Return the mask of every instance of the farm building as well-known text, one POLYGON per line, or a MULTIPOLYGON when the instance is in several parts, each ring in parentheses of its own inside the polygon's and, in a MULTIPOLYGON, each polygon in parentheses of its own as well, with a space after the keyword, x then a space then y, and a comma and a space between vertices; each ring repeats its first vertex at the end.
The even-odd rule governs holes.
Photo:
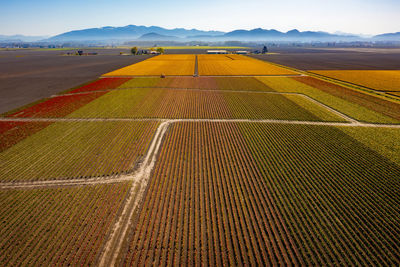
POLYGON ((207 54, 228 54, 227 50, 207 50, 207 54))

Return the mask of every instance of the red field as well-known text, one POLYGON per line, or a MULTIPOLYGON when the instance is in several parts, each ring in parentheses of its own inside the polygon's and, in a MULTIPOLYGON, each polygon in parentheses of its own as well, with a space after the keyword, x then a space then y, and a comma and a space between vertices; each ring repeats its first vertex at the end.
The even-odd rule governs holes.
POLYGON ((112 89, 116 88, 121 85, 130 80, 129 78, 103 78, 96 81, 83 86, 73 90, 68 93, 75 93, 92 91, 96 91, 112 89))
POLYGON ((72 95, 58 96, 45 100, 45 101, 24 109, 18 111, 7 116, 10 117, 63 117, 82 107, 97 98, 105 94, 107 92, 97 92, 95 93, 89 93, 72 95))

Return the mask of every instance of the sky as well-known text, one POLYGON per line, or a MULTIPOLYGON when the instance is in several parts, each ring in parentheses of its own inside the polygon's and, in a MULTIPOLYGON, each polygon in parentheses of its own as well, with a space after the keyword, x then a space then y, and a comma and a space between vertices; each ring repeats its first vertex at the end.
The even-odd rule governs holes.
POLYGON ((337 31, 358 34, 372 35, 391 32, 400 32, 400 0, 273 0, 201 0, 175 0, 167 1, 157 0, 149 1, 115 0, 0 0, 0 34, 5 35, 20 34, 34 36, 51 36, 72 30, 108 26, 123 26, 130 25, 159 26, 167 28, 184 28, 189 29, 229 31, 239 29, 251 29, 255 28, 274 29, 286 32, 292 29, 318 31, 324 31, 333 33, 337 31))

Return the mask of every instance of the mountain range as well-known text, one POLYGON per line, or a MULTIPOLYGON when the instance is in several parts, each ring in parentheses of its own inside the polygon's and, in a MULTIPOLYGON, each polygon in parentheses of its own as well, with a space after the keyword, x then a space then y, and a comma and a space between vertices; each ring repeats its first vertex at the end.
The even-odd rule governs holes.
POLYGON ((34 36, 16 35, 0 35, 0 42, 35 42, 47 38, 47 36, 34 36))
MULTIPOLYGON (((334 34, 320 31, 301 31, 294 29, 287 32, 282 32, 277 30, 271 29, 270 30, 258 28, 250 30, 235 30, 230 32, 214 31, 205 31, 194 29, 189 30, 182 28, 168 29, 155 26, 143 26, 129 25, 122 27, 106 27, 77 30, 67 32, 45 39, 41 39, 42 42, 53 42, 57 43, 68 42, 99 42, 97 43, 136 41, 170 41, 179 42, 202 41, 211 41, 215 42, 224 41, 243 41, 247 42, 256 41, 311 42, 340 42, 363 41, 400 41, 400 32, 394 33, 389 33, 368 37, 353 34, 339 33, 334 34)), ((19 36, 22 41, 29 41, 26 36, 19 36)), ((17 40, 18 36, 8 37, 9 40, 17 40)), ((7 36, 0 36, 0 41, 6 39, 7 36)), ((31 42, 40 40, 32 37, 31 42)))

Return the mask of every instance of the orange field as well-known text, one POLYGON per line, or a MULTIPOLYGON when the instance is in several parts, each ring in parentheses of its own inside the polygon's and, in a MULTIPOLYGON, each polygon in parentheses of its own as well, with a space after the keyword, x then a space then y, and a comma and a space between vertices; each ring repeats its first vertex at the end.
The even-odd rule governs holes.
POLYGON ((382 91, 400 91, 400 70, 322 70, 312 70, 311 72, 332 78, 367 87, 375 90, 382 91))
POLYGON ((255 59, 247 57, 240 55, 198 55, 198 61, 199 75, 221 76, 226 75, 235 75, 239 76, 244 75, 244 76, 255 75, 296 75, 299 73, 286 69, 255 59))
POLYGON ((194 74, 195 60, 195 55, 159 55, 141 62, 120 69, 107 73, 102 76, 160 76, 161 74, 168 75, 172 75, 183 76, 188 75, 190 76, 194 74))

